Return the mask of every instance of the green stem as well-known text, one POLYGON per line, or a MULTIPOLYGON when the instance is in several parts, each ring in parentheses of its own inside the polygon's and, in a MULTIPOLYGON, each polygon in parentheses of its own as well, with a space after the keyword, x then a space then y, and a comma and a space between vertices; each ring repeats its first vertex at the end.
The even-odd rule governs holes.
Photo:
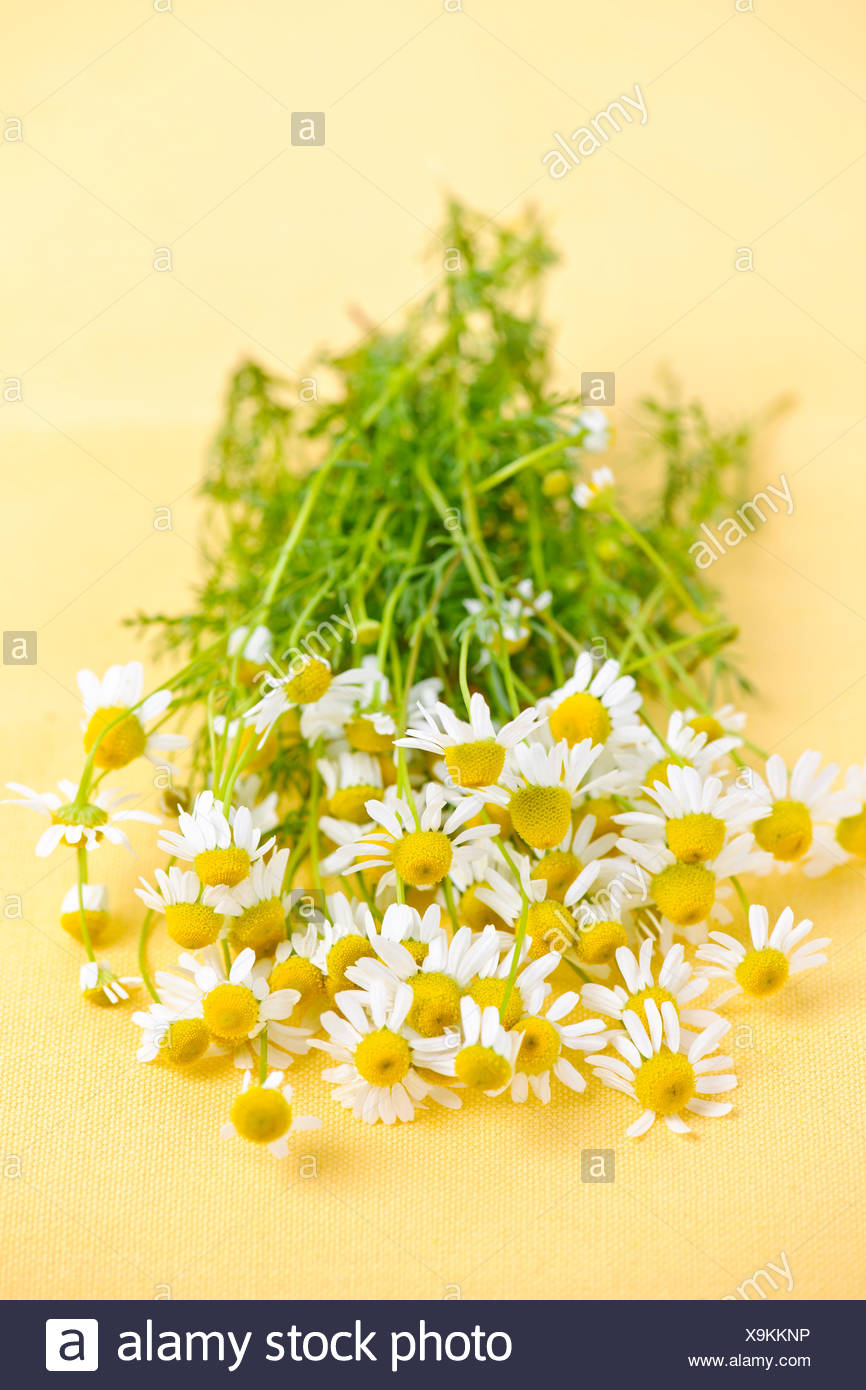
POLYGON ((143 920, 139 935, 138 952, 138 958, 139 972, 146 987, 153 1000, 159 1004, 160 998, 150 975, 147 958, 147 947, 151 923, 154 915, 152 909, 148 909, 143 920))
POLYGON ((443 882, 443 889, 447 908, 454 932, 459 931, 459 922, 454 898, 453 887, 450 878, 446 876, 443 882))
POLYGON ((260 1035, 259 1072, 259 1084, 263 1085, 267 1078, 268 1068, 268 1028, 266 1024, 260 1035))
POLYGON ((667 582, 671 590, 694 618, 702 624, 706 624, 712 621, 711 617, 700 610, 688 592, 664 559, 642 533, 612 504, 608 504, 606 509, 610 515, 639 547, 667 582))
POLYGON ((734 887, 743 910, 747 921, 749 916, 750 904, 743 888, 737 876, 731 874, 730 881, 734 887))
POLYGON ((569 435, 550 442, 523 455, 501 468, 477 485, 477 493, 484 493, 497 486, 523 469, 541 461, 567 448, 575 445, 575 438, 569 435))
POLYGON ((500 1019, 504 1020, 506 1010, 513 988, 519 966, 523 943, 525 939, 527 927, 529 902, 524 894, 524 899, 517 931, 515 935, 515 942, 513 950, 513 956, 500 1007, 500 1019))

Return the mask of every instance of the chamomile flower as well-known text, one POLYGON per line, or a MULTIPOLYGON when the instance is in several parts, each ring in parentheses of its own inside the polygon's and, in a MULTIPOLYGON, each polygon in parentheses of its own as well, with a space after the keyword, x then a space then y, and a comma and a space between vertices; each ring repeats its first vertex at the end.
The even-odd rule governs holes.
POLYGON ((265 692, 261 699, 244 717, 260 736, 259 748, 263 746, 277 720, 291 708, 300 709, 300 729, 304 738, 312 740, 321 735, 337 737, 350 716, 354 702, 363 693, 365 684, 363 672, 358 668, 334 674, 328 661, 321 656, 298 655, 285 675, 266 674, 261 684, 265 692))
POLYGON ((449 1074, 459 1041, 453 1037, 422 1038, 407 1026, 407 1016, 412 1005, 412 990, 401 983, 390 997, 384 989, 340 991, 335 1001, 340 1012, 329 1011, 322 1015, 322 1024, 329 1036, 327 1040, 314 1040, 314 1046, 328 1053, 338 1064, 321 1072, 324 1079, 334 1083, 333 1098, 365 1123, 411 1121, 428 1100, 452 1109, 460 1108, 460 1100, 449 1088, 426 1081, 419 1069, 449 1074))
POLYGON ((748 719, 745 712, 739 710, 732 703, 726 703, 710 713, 703 713, 692 707, 687 707, 683 713, 685 725, 696 733, 705 733, 709 742, 728 736, 738 737, 738 744, 743 743, 740 737, 748 719))
MULTIPOLYGON (((755 853, 751 835, 746 833, 733 836, 713 858, 702 862, 696 860, 682 861, 666 845, 657 841, 644 843, 625 837, 619 841, 618 847, 626 857, 648 872, 649 878, 646 888, 647 898, 654 902, 660 914, 680 931, 696 928, 711 918, 719 921, 731 921, 730 913, 723 900, 730 895, 730 886, 726 881, 732 876, 756 871, 760 864, 760 856, 755 853)), ((708 837, 698 848, 707 848, 708 837)))
POLYGON ((171 691, 159 690, 142 701, 143 669, 140 662, 132 662, 124 666, 112 665, 101 680, 91 671, 83 668, 76 675, 84 706, 85 718, 82 724, 85 751, 89 753, 95 744, 94 761, 97 767, 117 770, 143 755, 156 764, 167 764, 163 752, 188 747, 188 740, 182 736, 156 732, 148 734, 146 726, 163 715, 171 703, 171 691))
POLYGON ((748 919, 751 946, 744 945, 725 932, 710 932, 710 942, 700 947, 696 954, 703 964, 698 967, 703 977, 731 981, 731 987, 713 1001, 716 1008, 738 993, 761 998, 775 994, 786 984, 790 976, 826 962, 823 950, 830 942, 828 937, 805 940, 814 925, 808 918, 795 924, 793 908, 787 906, 780 914, 771 931, 768 910, 759 904, 749 907, 748 919))
POLYGON ((775 753, 766 761, 766 780, 754 771, 750 774, 748 794, 764 813, 754 826, 755 841, 764 854, 764 871, 772 867, 786 873, 794 863, 799 863, 809 877, 826 872, 840 862, 836 833, 836 822, 861 810, 856 797, 850 790, 831 790, 839 769, 833 762, 822 768, 820 751, 808 750, 799 757, 790 774, 781 756, 775 753))
POLYGON ((711 738, 705 729, 696 730, 686 720, 682 711, 675 711, 670 715, 664 742, 649 732, 644 740, 634 748, 623 747, 620 757, 622 770, 632 779, 635 786, 654 786, 656 782, 666 783, 670 766, 687 766, 695 768, 704 775, 710 775, 742 741, 736 734, 725 733, 715 737, 715 730, 710 728, 711 738))
POLYGON ((263 1083, 253 1083, 251 1071, 247 1070, 244 1075, 241 1090, 231 1106, 230 1119, 220 1128, 220 1137, 226 1139, 240 1137, 250 1142, 266 1146, 271 1154, 278 1158, 286 1158, 289 1152, 289 1135, 296 1132, 315 1130, 321 1126, 321 1120, 315 1117, 294 1115, 290 1104, 293 1092, 291 1085, 284 1082, 284 1074, 280 1071, 271 1072, 263 1083))
POLYGON ((492 925, 503 931, 507 930, 508 925, 495 910, 479 896, 480 890, 490 888, 489 872, 493 867, 502 872, 507 869, 506 862, 495 845, 491 843, 489 852, 468 864, 452 868, 449 878, 455 894, 455 907, 459 925, 464 925, 475 931, 480 931, 487 925, 492 925))
POLYGON ((641 724, 638 713, 642 702, 633 677, 621 675, 619 663, 607 658, 597 670, 590 652, 582 652, 577 658, 572 677, 552 695, 539 703, 539 714, 547 716, 553 740, 564 739, 570 747, 589 737, 592 744, 610 745, 615 748, 627 743, 637 743, 645 738, 645 727, 641 724))
POLYGON ((233 888, 247 877, 253 864, 273 847, 274 838, 261 845, 261 832, 253 826, 251 813, 246 807, 230 808, 226 813, 222 801, 215 799, 212 791, 206 790, 198 795, 191 812, 181 812, 178 817, 179 833, 164 831, 158 843, 160 848, 184 862, 191 862, 202 884, 233 888))
POLYGON ((419 709, 419 725, 410 727, 405 736, 397 740, 397 745, 432 753, 444 760, 448 782, 451 786, 475 789, 496 783, 503 769, 507 750, 524 740, 541 723, 534 707, 527 708, 497 731, 484 696, 477 692, 470 697, 469 722, 461 720, 443 703, 437 702, 432 710, 419 709))
POLYGON ((35 852, 38 857, 46 857, 61 844, 93 850, 104 841, 133 851, 126 835, 119 827, 119 821, 137 821, 159 825, 159 817, 144 811, 116 809, 135 797, 104 788, 92 794, 83 806, 76 805, 77 784, 67 780, 59 780, 60 795, 52 792, 39 793, 25 785, 9 782, 7 788, 20 794, 20 799, 9 799, 0 804, 18 804, 36 812, 52 822, 38 840, 35 852))
POLYGON ((852 800, 852 809, 838 821, 835 831, 835 850, 838 854, 838 862, 844 862, 853 857, 866 859, 866 763, 859 765, 852 765, 847 769, 844 780, 845 790, 852 800))
POLYGON ((209 890, 215 895, 217 912, 232 916, 231 933, 233 941, 242 947, 250 946, 259 954, 269 954, 286 936, 286 904, 282 895, 283 882, 289 857, 289 849, 282 849, 273 853, 268 860, 258 859, 252 864, 249 875, 234 887, 222 886, 209 890))
POLYGON ((479 964, 477 973, 465 990, 465 994, 483 1008, 495 1006, 506 1029, 514 1028, 522 1016, 537 1013, 552 990, 548 978, 561 962, 561 957, 555 950, 533 959, 528 951, 529 942, 524 940, 518 955, 519 964, 509 992, 508 983, 511 979, 517 945, 515 941, 502 956, 492 954, 479 964))
POLYGON ((362 958, 346 972, 351 982, 364 990, 382 988, 390 998, 403 984, 411 988, 412 1000, 407 1016, 408 1025, 423 1037, 434 1037, 458 1026, 461 998, 475 976, 483 974, 500 960, 501 935, 491 926, 476 934, 462 926, 449 941, 446 933, 441 931, 432 938, 421 962, 406 943, 379 937, 376 947, 378 958, 362 958))
POLYGON ((622 919, 625 914, 622 904, 605 898, 598 902, 585 901, 575 914, 577 929, 573 949, 584 970, 593 977, 606 975, 615 963, 616 952, 628 943, 629 933, 622 919))
POLYGON ((559 844, 570 828, 573 802, 581 790, 586 792, 591 784, 582 785, 584 776, 604 750, 587 738, 570 748, 564 739, 548 750, 539 744, 520 744, 509 752, 499 783, 467 798, 476 810, 486 800, 507 808, 515 832, 533 849, 549 850, 559 844))
POLYGON ((544 1104, 550 1101, 552 1076, 570 1089, 579 1093, 585 1090, 586 1080, 568 1058, 563 1055, 563 1049, 597 1052, 606 1045, 605 1023, 598 1019, 588 1019, 570 1024, 565 1021, 580 1003, 578 993, 567 992, 551 1000, 543 1011, 523 1016, 514 1027, 520 1039, 510 1086, 510 1098, 517 1103, 525 1102, 531 1093, 544 1104))
POLYGON ((241 909, 230 902, 226 907, 220 906, 220 889, 213 887, 203 887, 195 873, 173 864, 167 871, 155 868, 156 890, 142 877, 138 880, 143 887, 133 890, 147 907, 165 916, 167 931, 172 940, 186 950, 192 950, 213 944, 218 938, 222 924, 221 914, 237 915, 241 909))
POLYGON ((741 790, 725 791, 721 778, 701 774, 696 768, 672 766, 667 771, 667 782, 657 781, 646 790, 658 809, 620 813, 615 819, 624 829, 625 836, 642 842, 664 844, 679 861, 685 864, 699 864, 716 858, 733 835, 743 832, 756 817, 762 814, 762 809, 741 790))
POLYGON ((624 983, 611 986, 590 982, 581 989, 581 1001, 588 1010, 619 1021, 626 1010, 640 1011, 649 999, 660 1006, 665 1003, 673 1004, 682 1023, 701 1029, 716 1023, 717 1016, 712 1010, 692 1007, 694 1002, 709 987, 706 978, 696 973, 685 957, 683 945, 678 943, 671 947, 659 961, 655 958, 653 941, 645 939, 637 955, 626 946, 616 951, 616 962, 624 983))
POLYGON ((376 954, 386 960, 389 946, 400 945, 420 966, 427 957, 434 942, 439 950, 447 948, 448 936, 442 925, 442 911, 437 903, 429 904, 423 913, 410 905, 394 903, 386 908, 380 926, 371 928, 368 938, 376 954))
POLYGON ((609 448, 611 428, 609 419, 599 407, 586 407, 580 411, 570 432, 581 435, 578 448, 589 453, 603 453, 609 448))
MULTIPOLYGON (((559 843, 551 849, 537 853, 530 870, 530 879, 546 881, 548 898, 563 901, 566 893, 586 865, 592 862, 602 861, 616 845, 619 835, 616 825, 611 832, 597 834, 598 823, 595 814, 587 813, 581 818, 576 827, 570 826, 559 843)), ((600 863, 599 872, 603 874, 605 866, 600 863)))
POLYGON ((293 1054, 304 1054, 308 1049, 310 1030, 291 1026, 284 1022, 292 1013, 300 997, 296 990, 282 989, 271 992, 265 975, 256 969, 255 952, 250 948, 243 949, 227 969, 224 953, 216 947, 207 947, 196 956, 182 953, 175 972, 157 972, 155 977, 163 1003, 187 1016, 202 1018, 214 1044, 233 1053, 235 1065, 242 1068, 251 1064, 251 1053, 258 1050, 257 1040, 264 1028, 268 1028, 268 1056, 282 1066, 290 1065, 293 1054))
POLYGON ((84 941, 84 929, 93 946, 101 945, 110 927, 108 889, 106 885, 85 883, 70 888, 65 894, 61 904, 59 920, 63 930, 80 942, 84 941), (84 928, 82 926, 82 911, 84 916, 84 928))
POLYGON ((315 924, 311 923, 303 930, 293 932, 291 937, 280 942, 269 965, 268 981, 271 991, 290 989, 297 992, 299 997, 295 1012, 303 1019, 310 1015, 317 1020, 317 1011, 327 1001, 326 979, 321 958, 321 938, 315 924))
POLYGON ((326 920, 322 925, 316 952, 311 958, 325 976, 325 987, 332 1000, 336 992, 350 987, 346 971, 362 957, 375 955, 371 940, 375 930, 374 918, 366 904, 347 898, 342 892, 326 896, 326 920))
POLYGON ((562 953, 572 945, 577 935, 577 926, 572 908, 581 901, 598 876, 599 866, 594 861, 582 868, 560 899, 550 896, 548 880, 541 878, 531 878, 530 861, 518 856, 519 886, 494 869, 490 869, 488 876, 489 887, 477 889, 477 898, 486 903, 516 932, 523 915, 524 904, 528 902, 525 927, 531 959, 538 959, 552 951, 562 953))
POLYGON ((175 1065, 187 1065, 219 1050, 214 1047, 206 1025, 201 1017, 187 1017, 161 1003, 154 1003, 145 1011, 138 1011, 132 1015, 132 1022, 142 1029, 141 1042, 136 1054, 138 1061, 149 1062, 161 1057, 175 1065))
POLYGON ((142 982, 140 978, 135 976, 116 976, 108 963, 93 960, 85 962, 79 969, 79 988, 84 998, 93 1003, 112 1005, 127 1001, 130 997, 129 990, 140 986, 142 982))
POLYGON ((262 796, 262 777, 256 773, 249 773, 245 776, 237 779, 234 790, 234 799, 238 807, 244 806, 249 810, 253 827, 265 834, 279 825, 278 793, 273 791, 262 796))
POLYGON ((447 800, 444 788, 428 782, 418 806, 412 807, 405 797, 398 795, 389 800, 369 801, 366 807, 375 828, 362 831, 356 840, 340 847, 321 865, 324 873, 343 873, 351 866, 352 871, 385 870, 378 879, 377 894, 396 885, 397 879, 414 888, 433 888, 449 874, 453 865, 469 863, 484 853, 485 845, 496 832, 496 825, 464 825, 473 813, 473 806, 468 799, 459 804, 442 822, 447 800))
POLYGON ((482 586, 489 599, 464 599, 465 610, 476 619, 476 630, 482 649, 476 668, 481 669, 490 661, 490 650, 503 644, 508 654, 515 654, 525 648, 531 636, 531 620, 549 608, 552 601, 551 591, 545 590, 536 595, 532 581, 526 578, 516 583, 514 595, 498 601, 492 589, 482 586))
POLYGON ((330 816, 340 821, 350 822, 356 825, 368 823, 370 818, 366 809, 366 802, 380 799, 383 791, 383 778, 381 764, 370 754, 342 751, 334 759, 324 758, 319 760, 317 766, 325 788, 330 816))
POLYGON ((732 1058, 715 1052, 721 1038, 731 1025, 725 1020, 717 1019, 686 1044, 682 1037, 676 1008, 667 1000, 660 1007, 652 998, 644 1004, 644 1020, 631 1008, 622 1014, 623 1032, 611 1036, 617 1055, 598 1055, 591 1058, 590 1064, 595 1074, 604 1084, 629 1096, 641 1106, 641 1114, 626 1130, 627 1137, 638 1137, 649 1130, 657 1118, 662 1118, 669 1129, 678 1134, 690 1133, 690 1128, 683 1117, 684 1112, 701 1116, 722 1116, 732 1109, 731 1103, 710 1099, 737 1087, 732 1058))
POLYGON ((572 497, 576 505, 582 509, 590 509, 602 505, 607 495, 611 493, 615 486, 615 479, 612 471, 607 465, 592 470, 589 482, 584 480, 578 481, 572 493, 572 497))
POLYGON ((227 653, 230 657, 239 656, 244 661, 255 667, 264 666, 273 651, 273 635, 266 625, 258 625, 252 628, 245 625, 233 630, 228 637, 227 653))
POLYGON ((461 1002, 462 1044, 451 1060, 452 1073, 465 1086, 491 1096, 499 1094, 508 1084, 511 1079, 520 1042, 519 1033, 507 1031, 502 1025, 497 1008, 492 1005, 481 1008, 476 1001, 466 995, 461 1002))
MULTIPOLYGON (((376 657, 371 655, 362 659, 360 670, 363 676, 363 692, 357 699, 343 730, 343 735, 349 747, 357 752, 380 756, 393 755, 394 742, 399 732, 395 718, 389 681, 380 668, 376 657)), ((427 708, 433 705, 441 692, 443 683, 437 678, 428 678, 411 686, 408 697, 408 708, 427 708)))

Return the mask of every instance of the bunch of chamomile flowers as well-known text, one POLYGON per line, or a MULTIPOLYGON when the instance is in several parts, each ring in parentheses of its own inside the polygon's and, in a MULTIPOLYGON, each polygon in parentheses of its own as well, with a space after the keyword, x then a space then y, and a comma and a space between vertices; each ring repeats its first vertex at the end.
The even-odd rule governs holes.
POLYGON ((233 637, 258 669, 244 706, 231 720, 211 715, 211 782, 193 798, 174 797, 171 827, 103 781, 144 755, 161 766, 186 740, 162 728, 172 716, 170 687, 144 697, 140 664, 80 673, 85 760, 82 775, 45 794, 11 783, 22 804, 46 820, 35 853, 73 852, 78 876, 60 904, 60 924, 84 949, 79 988, 92 1001, 116 1006, 146 991, 132 1015, 140 1061, 188 1070, 219 1056, 240 1070, 240 1086, 220 1131, 286 1156, 294 1133, 316 1127, 321 1119, 295 1114, 286 1072, 316 1051, 327 1055, 322 1077, 334 1100, 366 1124, 408 1122, 427 1109, 459 1110, 466 1094, 547 1104, 557 1087, 583 1094, 591 1077, 623 1095, 628 1136, 640 1136, 659 1119, 676 1135, 730 1112, 737 1079, 726 1045, 728 1005, 760 1004, 826 958, 827 941, 787 906, 773 921, 764 905, 750 902, 741 881, 799 868, 815 876, 866 852, 866 767, 850 767, 844 779, 814 751, 805 751, 790 770, 777 754, 755 769, 743 761, 745 715, 733 707, 673 710, 662 732, 649 722, 634 680, 613 660, 582 651, 561 686, 497 723, 482 692, 465 687, 463 707, 442 701, 440 680, 426 677, 397 695, 375 656, 335 671, 324 655, 303 654, 284 671, 270 658, 268 630, 262 626, 233 637), (135 888, 145 910, 138 977, 120 976, 96 953, 112 921, 106 886, 88 878, 88 857, 104 843, 129 849, 123 822, 155 822, 164 861, 135 888), (250 765, 266 768, 268 747, 288 733, 308 773, 308 791, 289 843, 280 843, 281 798, 250 765), (158 919, 179 952, 174 966, 149 973, 146 945, 158 919))

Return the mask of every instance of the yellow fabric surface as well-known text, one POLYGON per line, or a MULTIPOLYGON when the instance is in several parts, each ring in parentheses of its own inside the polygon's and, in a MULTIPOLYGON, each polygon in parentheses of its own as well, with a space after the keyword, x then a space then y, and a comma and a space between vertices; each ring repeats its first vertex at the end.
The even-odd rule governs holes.
MULTIPOLYGON (((763 440, 750 492, 787 474, 795 504, 719 560, 713 572, 742 631, 740 651, 760 693, 749 704, 754 739, 790 758, 812 746, 845 763, 866 757, 866 570, 862 564, 866 358, 859 298, 865 125, 862 17, 853 6, 758 0, 752 15, 730 0, 623 0, 607 5, 468 0, 463 14, 434 0, 242 8, 223 0, 178 0, 172 11, 131 0, 87 0, 81 5, 6 6, 0 164, 14 272, 4 325, 3 382, 20 377, 22 401, 3 389, 2 630, 38 633, 37 666, 2 666, 2 777, 46 789, 81 766, 75 669, 135 658, 141 646, 120 621, 134 611, 181 608, 197 571, 198 518, 193 491, 227 371, 248 352, 289 373, 315 343, 350 340, 352 304, 383 321, 421 291, 438 269, 418 259, 447 185, 493 214, 531 196, 549 215, 566 258, 552 289, 563 383, 585 370, 617 370, 616 427, 627 436, 635 404, 665 361, 718 413, 747 414, 786 391, 797 403, 763 440), (540 163, 555 130, 567 132, 641 82, 650 115, 557 183, 540 163), (289 111, 326 110, 326 148, 292 148, 289 111), (156 247, 172 248, 173 271, 152 270, 156 247), (754 271, 736 271, 737 247, 752 247, 754 271), (171 507, 171 531, 153 527, 160 507, 171 507)), ((833 939, 830 961, 763 1008, 732 1007, 739 1088, 732 1118, 700 1122, 688 1141, 657 1127, 640 1143, 625 1140, 629 1102, 592 1084, 585 1098, 559 1093, 549 1107, 475 1103, 395 1129, 362 1127, 329 1101, 314 1059, 294 1067, 298 1107, 324 1119, 286 1164, 217 1137, 238 1077, 221 1064, 189 1076, 135 1063, 130 1009, 89 1009, 76 995, 80 952, 56 925, 59 900, 73 878, 68 855, 36 860, 37 817, 1 808, 0 1294, 9 1297, 722 1298, 786 1252, 796 1298, 864 1296, 864 866, 812 883, 795 873, 768 888, 773 910, 789 900, 833 939), (613 1183, 581 1182, 582 1149, 615 1149, 613 1183)), ((106 953, 118 967, 135 970, 136 876, 156 863, 148 827, 132 828, 142 859, 100 849, 91 876, 108 878, 124 929, 106 953)), ((112 781, 155 800, 146 764, 112 781)), ((172 955, 158 930, 154 959, 172 955)))

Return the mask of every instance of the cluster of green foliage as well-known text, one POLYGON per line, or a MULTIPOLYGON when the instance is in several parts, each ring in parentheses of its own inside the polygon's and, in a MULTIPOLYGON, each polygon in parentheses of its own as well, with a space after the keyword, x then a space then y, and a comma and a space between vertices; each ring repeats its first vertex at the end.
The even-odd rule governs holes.
MULTIPOLYGON (((740 680, 727 649, 736 632, 717 610, 717 597, 689 554, 698 524, 740 496, 752 435, 750 427, 716 431, 700 406, 670 398, 642 402, 643 442, 662 481, 638 516, 619 504, 583 510, 570 499, 573 483, 606 457, 581 451, 580 397, 554 389, 550 335, 539 313, 543 277, 557 260, 541 224, 530 214, 502 228, 452 202, 442 233, 449 268, 397 328, 372 329, 349 353, 323 358, 306 380, 335 383, 326 400, 302 400, 297 386, 248 361, 233 377, 204 479, 206 572, 190 612, 136 619, 159 630, 161 645, 195 659, 242 623, 265 622, 273 632, 276 655, 296 650, 307 632, 348 610, 356 639, 327 654, 335 665, 352 665, 377 648, 385 669, 441 677, 448 699, 458 702, 483 665, 483 689, 499 718, 547 691, 569 674, 575 652, 599 644, 672 705, 721 695, 720 683, 740 680), (498 618, 525 579, 553 595, 550 607, 529 618, 531 638, 520 651, 506 651, 498 618)), ((182 702, 214 695, 214 663, 198 659, 179 692, 182 702)))

